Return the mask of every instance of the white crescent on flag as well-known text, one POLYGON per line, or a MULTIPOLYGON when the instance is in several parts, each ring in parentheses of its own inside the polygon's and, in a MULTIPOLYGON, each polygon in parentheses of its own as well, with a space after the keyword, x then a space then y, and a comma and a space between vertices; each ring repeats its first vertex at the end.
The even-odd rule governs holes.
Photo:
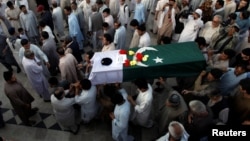
MULTIPOLYGON (((143 47, 139 49, 136 51, 136 52, 133 58, 133 60, 136 60, 136 56, 135 55, 138 53, 142 53, 147 50, 158 51, 158 50, 152 47, 143 47)), ((137 62, 137 65, 140 66, 144 67, 148 67, 149 66, 141 62, 137 62)))

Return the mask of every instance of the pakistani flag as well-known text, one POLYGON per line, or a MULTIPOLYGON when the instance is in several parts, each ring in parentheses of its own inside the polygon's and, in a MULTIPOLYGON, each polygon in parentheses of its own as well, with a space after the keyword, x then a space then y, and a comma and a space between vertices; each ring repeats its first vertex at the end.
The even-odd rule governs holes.
POLYGON ((128 50, 118 50, 103 52, 99 52, 95 53, 92 59, 93 67, 91 73, 89 77, 93 84, 100 84, 122 82, 131 81, 137 78, 141 77, 149 79, 157 78, 162 77, 172 77, 189 76, 193 76, 198 74, 205 69, 206 65, 205 59, 203 55, 195 42, 187 42, 183 43, 175 43, 167 45, 163 45, 148 47, 137 48, 133 48, 128 50), (109 64, 102 63, 108 58, 109 64))

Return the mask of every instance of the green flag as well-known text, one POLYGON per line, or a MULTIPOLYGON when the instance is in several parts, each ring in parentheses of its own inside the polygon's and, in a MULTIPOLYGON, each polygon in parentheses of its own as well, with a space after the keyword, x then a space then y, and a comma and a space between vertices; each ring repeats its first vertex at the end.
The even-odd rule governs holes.
POLYGON ((89 79, 95 84, 112 83, 130 81, 135 79, 141 77, 149 79, 163 77, 193 76, 198 74, 205 69, 206 65, 205 59, 203 55, 195 42, 187 42, 183 43, 175 43, 167 45, 154 46, 150 47, 134 48, 127 50, 119 50, 103 52, 96 52, 92 58, 93 66, 89 79), (113 62, 109 65, 104 65, 101 63, 103 58, 110 58, 113 62))

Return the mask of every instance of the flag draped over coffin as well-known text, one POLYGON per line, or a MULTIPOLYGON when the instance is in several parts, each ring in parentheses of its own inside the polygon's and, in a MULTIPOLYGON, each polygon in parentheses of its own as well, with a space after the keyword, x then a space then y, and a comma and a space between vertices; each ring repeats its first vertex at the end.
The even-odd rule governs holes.
POLYGON ((203 55, 195 42, 187 42, 183 43, 172 43, 174 44, 156 46, 139 48, 133 48, 125 51, 123 50, 118 50, 103 52, 99 52, 95 53, 91 61, 93 62, 93 67, 89 78, 93 84, 100 84, 121 82, 130 81, 135 79, 139 77, 147 78, 148 79, 161 77, 193 76, 198 74, 205 69, 206 65, 205 59, 203 55), (111 58, 113 62, 108 66, 102 65, 101 60, 106 57, 111 58))

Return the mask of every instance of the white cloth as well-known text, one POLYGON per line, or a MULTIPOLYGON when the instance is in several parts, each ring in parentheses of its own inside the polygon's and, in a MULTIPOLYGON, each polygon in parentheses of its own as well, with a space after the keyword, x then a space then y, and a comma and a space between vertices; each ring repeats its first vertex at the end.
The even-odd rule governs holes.
POLYGON ((120 4, 119 0, 109 0, 109 5, 110 11, 112 15, 117 15, 119 10, 119 2, 120 4))
POLYGON ((42 65, 39 65, 37 64, 40 60, 36 58, 36 62, 34 59, 28 59, 25 57, 23 57, 22 62, 22 64, 27 75, 29 81, 34 90, 41 96, 42 96, 44 100, 48 100, 50 99, 50 95, 49 90, 48 91, 49 86, 48 82, 43 73, 43 69, 42 65))
POLYGON ((199 33, 200 38, 201 37, 204 37, 206 41, 207 44, 209 44, 213 36, 213 35, 217 34, 215 35, 219 35, 220 25, 217 27, 212 27, 212 21, 208 21, 204 26, 199 33))
POLYGON ((40 35, 38 34, 38 30, 37 28, 38 24, 37 19, 35 15, 32 11, 28 10, 26 14, 22 12, 20 15, 20 19, 21 25, 25 32, 26 30, 27 32, 27 34, 29 38, 34 37, 40 35))
POLYGON ((114 40, 115 41, 113 41, 116 46, 116 49, 126 49, 126 29, 125 27, 121 25, 118 29, 117 28, 115 33, 114 40))
POLYGON ((64 23, 62 10, 61 7, 55 7, 57 8, 53 8, 52 14, 53 22, 55 26, 55 28, 57 32, 58 33, 60 38, 62 38, 64 35, 64 24, 61 23, 64 23))
POLYGON ((120 5, 119 13, 118 14, 118 18, 121 23, 121 25, 123 25, 128 24, 129 18, 129 11, 128 4, 125 8, 125 12, 124 10, 124 6, 127 4, 122 4, 124 5, 120 5))
POLYGON ((15 5, 19 6, 24 5, 25 5, 26 9, 28 10, 29 9, 29 5, 28 0, 15 0, 15 5))
POLYGON ((60 100, 59 100, 53 95, 51 95, 51 104, 53 108, 53 111, 55 115, 57 121, 65 127, 63 128, 70 128, 70 127, 75 125, 75 112, 73 106, 74 103, 75 105, 75 99, 73 98, 64 98, 60 100))
POLYGON ((131 120, 135 120, 136 123, 142 126, 147 127, 148 127, 149 122, 150 118, 150 114, 152 106, 153 97, 152 93, 152 88, 150 84, 148 84, 148 90, 147 90, 144 92, 139 91, 139 95, 137 97, 135 103, 136 101, 136 106, 134 108, 134 112, 132 117, 133 119, 131 120))
POLYGON ((151 39, 148 33, 146 31, 140 38, 138 47, 147 47, 151 45, 151 39))
POLYGON ((134 139, 131 137, 129 137, 127 133, 128 129, 128 124, 130 113, 130 105, 127 100, 122 105, 118 105, 118 103, 115 107, 114 114, 115 115, 115 119, 112 120, 112 136, 114 140, 119 141, 131 141, 134 139))
POLYGON ((110 15, 104 18, 104 22, 107 22, 108 23, 110 28, 114 28, 114 19, 112 15, 110 15))
POLYGON ((196 38, 200 28, 203 26, 203 21, 201 19, 197 19, 195 20, 194 21, 193 16, 190 15, 188 18, 187 23, 186 21, 186 25, 184 21, 183 20, 185 19, 180 19, 180 22, 184 22, 184 27, 183 31, 182 31, 178 42, 181 42, 194 41, 196 38))
POLYGON ((75 98, 76 103, 80 104, 81 106, 81 119, 85 122, 87 123, 96 116, 98 109, 98 105, 96 101, 97 91, 97 87, 92 85, 90 89, 91 90, 82 90, 81 94, 80 95, 76 95, 75 98))
POLYGON ((46 25, 42 30, 42 31, 46 31, 49 35, 49 39, 50 38, 54 39, 55 38, 50 27, 46 25))
POLYGON ((101 52, 96 52, 92 58, 91 61, 93 65, 89 78, 93 85, 100 84, 111 83, 122 82, 123 78, 123 73, 122 71, 123 67, 123 63, 118 63, 119 50, 115 50, 111 51, 101 52), (102 65, 101 63, 101 59, 108 57, 112 59, 112 63, 108 66, 102 65))
POLYGON ((84 13, 85 25, 85 27, 86 25, 85 30, 88 30, 89 22, 88 23, 89 19, 89 18, 92 12, 92 6, 96 3, 91 1, 89 2, 91 3, 87 3, 86 0, 83 0, 79 5, 78 7, 82 8, 82 9, 84 13))

